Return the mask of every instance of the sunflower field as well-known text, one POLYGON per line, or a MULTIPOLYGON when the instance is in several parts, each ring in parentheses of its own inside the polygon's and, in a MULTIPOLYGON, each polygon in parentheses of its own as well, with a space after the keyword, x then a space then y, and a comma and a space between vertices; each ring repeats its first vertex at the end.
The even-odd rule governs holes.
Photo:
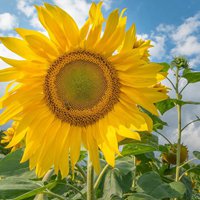
POLYGON ((88 17, 83 26, 79 27, 74 19, 63 9, 56 5, 45 3, 41 6, 35 5, 39 20, 46 32, 22 28, 15 28, 18 37, 8 36, 0 38, 1 44, 22 59, 15 59, 0 55, 0 59, 10 67, 0 70, 0 82, 6 83, 6 88, 0 98, 0 124, 1 128, 0 135, 0 199, 5 200, 58 200, 183 200, 200 200, 200 148, 192 151, 182 141, 183 136, 189 127, 200 122, 200 113, 195 113, 192 120, 182 121, 185 114, 185 107, 200 106, 200 99, 195 101, 184 93, 185 89, 200 82, 200 72, 191 68, 188 59, 182 56, 175 56, 169 63, 165 62, 156 63, 151 61, 149 49, 154 47, 150 40, 141 39, 136 35, 136 25, 127 26, 126 9, 114 9, 108 16, 104 16, 102 9, 103 2, 93 2, 90 7, 88 17), (177 122, 175 140, 171 141, 166 132, 171 130, 164 116, 174 108, 174 116, 170 116, 177 122))

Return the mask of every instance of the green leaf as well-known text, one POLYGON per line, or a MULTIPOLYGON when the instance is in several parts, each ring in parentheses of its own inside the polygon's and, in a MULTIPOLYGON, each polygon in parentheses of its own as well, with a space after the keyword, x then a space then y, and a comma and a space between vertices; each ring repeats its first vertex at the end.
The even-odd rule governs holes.
POLYGON ((27 192, 35 189, 39 187, 37 183, 38 182, 31 181, 23 178, 15 177, 11 177, 13 178, 8 178, 1 180, 0 181, 0 199, 12 199, 27 192))
POLYGON ((192 183, 189 177, 184 176, 181 178, 181 182, 184 183, 185 187, 186 187, 186 191, 184 195, 183 199, 190 200, 192 199, 193 190, 192 185, 192 183))
POLYGON ((144 193, 137 193, 133 194, 126 199, 129 200, 158 200, 154 198, 153 197, 148 195, 144 193))
POLYGON ((129 157, 120 157, 120 158, 116 160, 116 163, 115 168, 119 170, 122 175, 126 175, 130 172, 134 171, 135 168, 133 164, 133 159, 132 159, 129 157))
POLYGON ((183 183, 179 182, 167 184, 168 183, 163 182, 161 178, 157 173, 153 172, 147 172, 140 177, 138 181, 138 185, 143 189, 145 193, 153 197, 158 199, 169 198, 179 198, 183 196, 185 192, 185 187, 183 183))
POLYGON ((123 157, 124 156, 131 155, 138 155, 157 150, 158 143, 158 139, 155 135, 147 133, 140 133, 141 137, 141 141, 132 140, 132 142, 128 144, 124 145, 122 152, 123 157))
POLYGON ((169 68, 170 70, 170 65, 168 63, 162 62, 164 63, 158 63, 163 66, 163 69, 160 71, 164 72, 168 72, 169 68))
POLYGON ((187 79, 188 83, 195 83, 200 81, 200 72, 187 72, 189 73, 185 73, 184 72, 183 77, 187 79))
POLYGON ((116 160, 116 164, 114 168, 110 168, 105 175, 104 183, 102 193, 103 191, 103 195, 102 199, 111 199, 115 196, 119 197, 117 198, 122 198, 123 193, 125 193, 129 191, 132 185, 132 173, 134 169, 133 161, 131 158, 125 157, 127 158, 120 158, 116 160))
POLYGON ((143 153, 151 152, 157 150, 157 148, 153 146, 147 144, 135 143, 130 143, 132 144, 128 144, 123 147, 122 154, 123 156, 132 155, 136 155, 145 154, 143 153))
POLYGON ((193 155, 199 160, 200 160, 200 152, 198 151, 193 151, 193 155))
POLYGON ((156 106, 158 110, 159 110, 162 115, 167 111, 173 108, 174 106, 175 108, 175 104, 173 99, 168 99, 164 100, 160 102, 156 103, 156 106))
POLYGON ((22 163, 20 163, 21 158, 23 154, 23 151, 20 149, 16 151, 12 153, 11 153, 6 156, 1 160, 0 161, 0 177, 5 177, 16 176, 26 178, 36 178, 34 171, 30 171, 29 169, 28 162, 22 163))

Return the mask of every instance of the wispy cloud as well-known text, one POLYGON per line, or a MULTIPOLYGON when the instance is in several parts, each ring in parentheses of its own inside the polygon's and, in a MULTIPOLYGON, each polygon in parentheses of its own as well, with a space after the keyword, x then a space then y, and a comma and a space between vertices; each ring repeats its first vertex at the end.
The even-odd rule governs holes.
POLYGON ((17 1, 17 9, 23 13, 28 17, 29 17, 33 16, 34 12, 34 10, 35 10, 33 5, 31 4, 35 1, 33 0, 21 0, 17 1))
MULTIPOLYGON (((195 68, 196 66, 200 65, 200 36, 199 38, 200 30, 200 12, 198 12, 198 13, 191 17, 185 19, 182 24, 176 26, 172 24, 160 24, 153 33, 157 37, 165 37, 165 41, 166 45, 162 46, 163 44, 163 40, 159 41, 158 40, 157 46, 160 46, 159 45, 163 47, 172 46, 171 50, 166 50, 167 54, 172 58, 174 56, 184 56, 188 57, 190 61, 190 65, 195 68)), ((164 54, 163 57, 164 59, 164 54)))
POLYGON ((13 29, 14 27, 18 26, 18 21, 16 16, 11 14, 7 12, 0 14, 0 30, 4 31, 8 31, 13 29))
POLYGON ((79 26, 83 25, 83 24, 88 16, 88 12, 90 7, 90 3, 85 0, 53 0, 53 2, 69 13, 75 20, 78 24, 79 26))

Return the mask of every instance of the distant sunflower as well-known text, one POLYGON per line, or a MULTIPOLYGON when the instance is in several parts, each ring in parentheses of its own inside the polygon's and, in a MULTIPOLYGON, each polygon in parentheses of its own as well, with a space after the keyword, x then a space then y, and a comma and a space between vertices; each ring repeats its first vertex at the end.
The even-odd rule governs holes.
POLYGON ((69 172, 69 157, 73 169, 79 158, 82 143, 89 152, 95 169, 98 173, 100 169, 98 148, 102 151, 107 162, 113 167, 115 162, 115 155, 119 154, 118 141, 124 138, 129 138, 140 140, 140 136, 136 131, 152 131, 152 120, 138 109, 138 104, 157 116, 157 110, 153 103, 166 99, 167 95, 154 86, 165 78, 166 74, 161 73, 162 66, 148 61, 147 56, 147 48, 141 45, 134 47, 136 40, 135 29, 134 25, 126 32, 126 17, 124 17, 124 9, 120 14, 117 9, 111 13, 106 21, 105 28, 102 35, 102 28, 105 21, 101 11, 102 3, 92 3, 89 13, 89 18, 80 30, 70 15, 58 7, 45 3, 45 6, 36 6, 40 21, 48 33, 49 38, 37 31, 17 28, 17 33, 23 38, 1 37, 0 39, 7 48, 25 59, 17 60, 1 57, 1 59, 13 67, 0 71, 0 81, 12 81, 9 85, 7 91, 0 101, 0 109, 5 109, 0 116, 0 126, 12 119, 19 121, 19 125, 9 147, 16 145, 25 137, 25 149, 22 162, 29 160, 30 169, 36 168, 36 172, 39 177, 43 176, 53 165, 57 174, 59 170, 64 178, 69 172))
MULTIPOLYGON (((2 133, 4 134, 1 139, 0 143, 5 144, 7 144, 11 141, 15 134, 17 126, 18 126, 18 122, 13 122, 11 127, 9 128, 5 131, 2 133)), ((13 146, 11 150, 11 152, 12 152, 18 149, 23 147, 24 145, 23 141, 20 141, 20 142, 13 146)))

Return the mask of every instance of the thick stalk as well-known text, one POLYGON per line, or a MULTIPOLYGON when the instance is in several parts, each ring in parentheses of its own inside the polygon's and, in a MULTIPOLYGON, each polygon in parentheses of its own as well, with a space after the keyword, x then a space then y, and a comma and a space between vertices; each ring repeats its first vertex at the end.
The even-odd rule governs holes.
POLYGON ((87 200, 94 200, 94 189, 93 182, 94 176, 94 172, 91 160, 90 161, 90 156, 88 152, 88 157, 87 172, 87 200))
MULTIPOLYGON (((180 161, 181 145, 181 132, 182 134, 181 125, 181 105, 177 104, 176 107, 177 107, 178 121, 178 131, 177 148, 176 165, 176 176, 175 181, 179 182, 180 168, 180 161)), ((180 94, 179 91, 179 70, 177 66, 176 75, 176 96, 177 100, 181 100, 180 94)))

